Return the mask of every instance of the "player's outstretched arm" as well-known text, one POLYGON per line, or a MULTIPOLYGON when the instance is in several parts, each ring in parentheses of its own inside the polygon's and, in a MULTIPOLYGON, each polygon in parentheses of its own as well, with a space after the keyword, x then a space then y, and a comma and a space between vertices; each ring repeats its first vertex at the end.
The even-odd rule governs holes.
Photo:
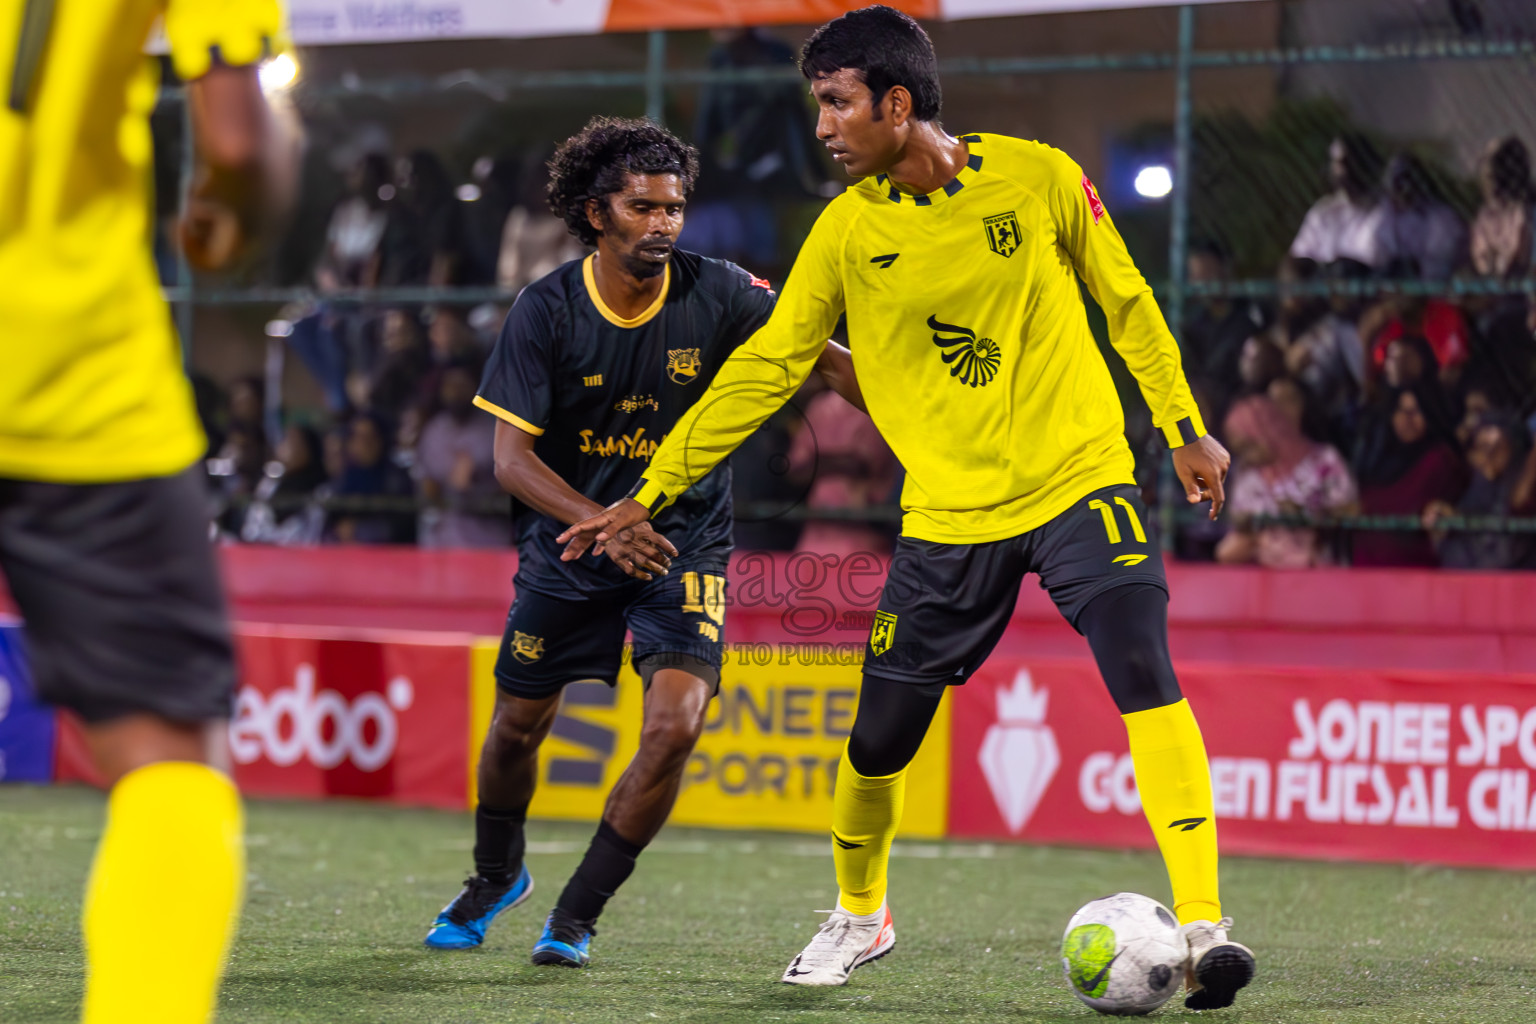
POLYGON ((652 517, 707 474, 797 391, 826 349, 827 339, 844 309, 844 298, 839 267, 842 245, 849 226, 848 207, 835 199, 822 213, 804 243, 769 320, 727 358, 706 390, 677 422, 655 452, 633 495, 638 509, 619 503, 619 518, 609 522, 598 516, 575 525, 562 536, 578 555, 588 544, 599 543, 637 515, 652 517))
MULTIPOLYGON (((589 522, 604 511, 597 504, 579 493, 542 461, 534 451, 534 436, 500 419, 496 425, 494 448, 495 475, 502 488, 519 501, 540 513, 566 523, 589 522)), ((653 530, 643 514, 639 519, 600 538, 592 552, 606 555, 628 575, 647 580, 666 574, 677 551, 667 539, 653 530)), ((567 550, 561 560, 571 561, 593 546, 590 541, 574 554, 567 550)))
POLYGON ((854 369, 850 350, 830 339, 815 365, 815 370, 834 391, 859 410, 868 413, 854 369))
POLYGON ((838 270, 838 255, 847 225, 847 213, 835 201, 819 217, 800 253, 768 321, 727 359, 705 392, 676 423, 657 450, 633 495, 574 523, 556 539, 566 545, 562 560, 579 558, 589 547, 607 545, 635 530, 708 473, 797 391, 825 351, 827 339, 843 310, 842 285, 838 270))
POLYGON ((202 76, 189 83, 187 92, 197 163, 184 207, 179 234, 189 262, 200 270, 224 269, 244 257, 263 239, 272 238, 289 216, 296 190, 301 133, 290 111, 275 112, 263 94, 254 64, 235 68, 214 62, 202 76))
POLYGON ((1173 449, 1174 468, 1183 486, 1189 503, 1211 502, 1210 519, 1215 520, 1225 505, 1224 483, 1230 464, 1230 456, 1224 447, 1211 435, 1207 434, 1195 441, 1173 449))
POLYGON ((798 342, 781 357, 764 354, 775 350, 774 324, 779 314, 776 310, 774 319, 728 358, 704 395, 681 417, 652 456, 651 464, 630 496, 573 524, 556 539, 567 546, 561 557, 565 561, 574 560, 595 544, 597 551, 645 523, 703 477, 797 391, 811 371, 820 349, 818 342, 798 342))

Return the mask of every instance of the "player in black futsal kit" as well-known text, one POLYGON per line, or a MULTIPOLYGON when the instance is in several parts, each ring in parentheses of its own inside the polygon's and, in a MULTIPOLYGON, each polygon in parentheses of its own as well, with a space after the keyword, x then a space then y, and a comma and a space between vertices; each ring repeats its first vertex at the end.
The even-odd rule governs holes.
MULTIPOLYGON (((563 688, 573 682, 615 683, 627 627, 633 634, 632 661, 646 688, 640 749, 612 790, 590 849, 557 901, 532 955, 534 964, 584 966, 597 917, 667 818, 720 677, 726 571, 731 545, 731 479, 728 465, 704 475, 666 514, 605 544, 597 557, 563 564, 555 539, 567 526, 596 514, 635 487, 652 453, 734 349, 767 321, 776 299, 768 284, 734 265, 674 249, 698 167, 695 151, 650 121, 596 118, 560 148, 551 162, 550 206, 595 253, 534 282, 520 295, 506 321, 474 403, 498 417, 495 444, 496 477, 512 496, 519 561, 513 602, 496 666, 497 704, 480 759, 474 874, 432 925, 425 944, 445 950, 478 946, 495 916, 529 898, 533 882, 523 862, 525 817, 536 783, 538 748, 554 721, 563 688)), ((843 396, 861 406, 847 350, 829 342, 817 368, 843 396)))

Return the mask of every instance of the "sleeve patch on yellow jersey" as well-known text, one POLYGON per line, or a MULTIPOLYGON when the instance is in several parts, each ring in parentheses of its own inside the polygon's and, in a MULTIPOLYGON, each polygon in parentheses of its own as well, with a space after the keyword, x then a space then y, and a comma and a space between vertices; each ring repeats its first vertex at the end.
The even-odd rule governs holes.
POLYGON ((1081 179, 1081 185, 1084 191, 1093 216, 1096 226, 1105 214, 1105 208, 1092 182, 1085 172, 1081 179))

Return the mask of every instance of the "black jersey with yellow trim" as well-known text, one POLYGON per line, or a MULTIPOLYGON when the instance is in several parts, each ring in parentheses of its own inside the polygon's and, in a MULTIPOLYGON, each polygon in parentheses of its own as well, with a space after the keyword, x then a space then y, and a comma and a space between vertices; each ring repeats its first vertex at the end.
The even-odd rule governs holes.
MULTIPOLYGON (((769 319, 776 298, 768 283, 731 263, 678 250, 669 261, 658 300, 631 320, 619 316, 603 302, 593 278, 593 256, 566 264, 525 288, 510 311, 489 361, 474 404, 535 437, 534 452, 576 491, 605 507, 633 490, 656 448, 687 409, 702 396, 727 356, 769 319)), ((555 538, 566 526, 514 501, 515 532, 520 555, 517 585, 558 597, 576 598, 624 584, 629 579, 604 556, 561 564, 555 538)), ((722 570, 731 546, 730 466, 722 464, 697 482, 653 523, 677 547, 687 565, 722 570)))

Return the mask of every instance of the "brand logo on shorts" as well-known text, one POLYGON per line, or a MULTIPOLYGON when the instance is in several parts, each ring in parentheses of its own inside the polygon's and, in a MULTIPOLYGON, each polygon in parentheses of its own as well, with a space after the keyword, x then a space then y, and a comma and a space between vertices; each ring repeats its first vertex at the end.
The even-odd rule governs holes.
POLYGON ((514 631, 514 636, 510 644, 511 653, 515 659, 524 664, 530 664, 540 659, 544 653, 544 641, 542 637, 538 637, 518 631, 514 631))
POLYGON ((874 656, 879 656, 890 650, 894 637, 894 632, 897 621, 897 615, 884 611, 876 611, 870 638, 870 646, 874 656))
POLYGON ((1147 560, 1149 556, 1145 554, 1127 554, 1118 556, 1113 559, 1113 563, 1129 567, 1137 565, 1147 560))
POLYGON ((698 347, 684 349, 668 349, 667 372, 669 377, 674 383, 687 384, 697 377, 701 364, 701 351, 698 347))

